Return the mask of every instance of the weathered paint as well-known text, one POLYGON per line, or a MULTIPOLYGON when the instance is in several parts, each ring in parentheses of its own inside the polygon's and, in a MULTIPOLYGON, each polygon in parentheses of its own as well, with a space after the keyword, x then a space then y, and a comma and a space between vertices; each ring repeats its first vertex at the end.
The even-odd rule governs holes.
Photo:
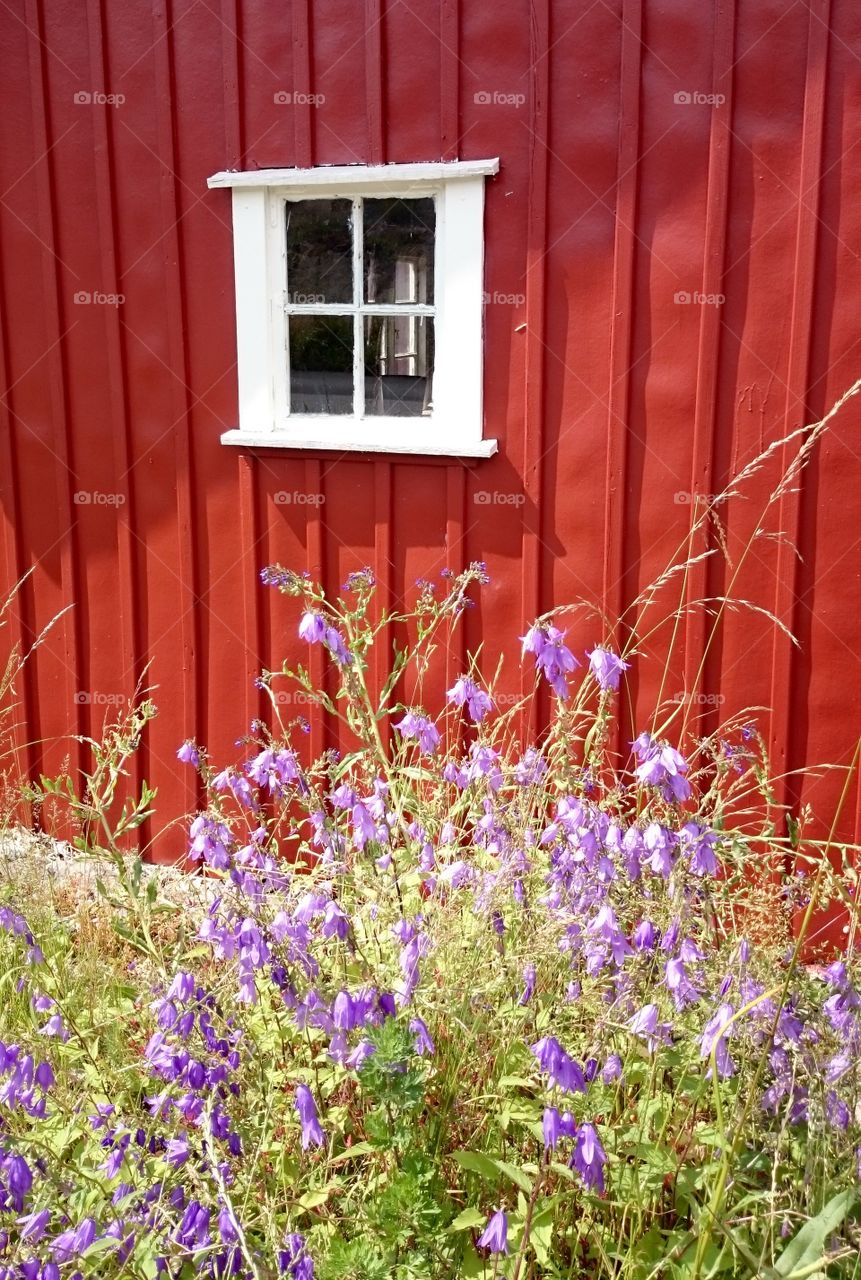
MULTIPOLYGON (((736 0, 711 4, 537 0, 320 0, 191 2, 16 0, 2 8, 4 141, 1 159, 3 574, 8 583, 35 565, 5 639, 26 644, 64 604, 75 603, 31 661, 21 705, 29 768, 60 769, 69 734, 98 731, 108 697, 128 697, 145 672, 161 707, 138 766, 159 788, 162 827, 195 802, 193 780, 174 763, 177 742, 194 733, 222 760, 263 705, 253 674, 297 652, 292 607, 256 585, 259 567, 275 558, 339 584, 350 569, 372 563, 387 606, 410 594, 414 580, 481 557, 493 580, 446 661, 451 677, 481 637, 489 667, 508 649, 507 688, 520 689, 514 637, 535 614, 583 595, 615 619, 682 545, 692 510, 674 495, 713 492, 772 439, 823 412, 861 372, 857 310, 861 208, 856 147, 861 139, 861 11, 849 0, 736 0), (501 157, 501 174, 488 183, 486 291, 523 299, 486 307, 486 432, 500 438, 499 456, 478 463, 236 452, 219 445, 220 432, 236 424, 230 192, 207 190, 206 177, 220 169, 501 157), (724 305, 678 305, 678 291, 725 295, 724 305), (477 492, 523 495, 519 507, 477 504, 477 492), (75 303, 78 292, 124 295, 120 306, 75 303), (278 504, 276 493, 320 494, 319 505, 278 504), (94 92, 124 96, 119 106, 75 101, 94 92), (723 96, 721 106, 674 100, 679 93, 723 96), (113 495, 111 504, 75 502, 80 492, 113 495), (294 105, 275 102, 276 93, 306 95, 294 105)), ((857 522, 861 445, 857 400, 837 420, 777 523, 797 541, 801 556, 764 541, 733 588, 775 612, 802 640, 797 651, 759 617, 733 613, 702 661, 709 627, 694 615, 684 622, 678 676, 728 714, 750 705, 775 707, 763 714, 784 798, 829 812, 842 786, 836 773, 802 786, 793 773, 807 762, 848 763, 859 731, 861 666, 852 626, 861 609, 857 522)), ((662 633, 653 637, 635 673, 623 733, 645 715, 660 683, 662 633)), ((739 553, 773 476, 762 475, 728 512, 730 549, 739 553)), ((723 594, 732 574, 717 557, 689 575, 688 598, 723 594)), ((581 649, 599 639, 598 624, 573 618, 572 636, 581 649)), ((856 785, 842 827, 858 826, 861 794, 856 785)), ((163 857, 181 847, 176 830, 156 844, 163 857)), ((327 741, 315 722, 311 746, 327 741)))

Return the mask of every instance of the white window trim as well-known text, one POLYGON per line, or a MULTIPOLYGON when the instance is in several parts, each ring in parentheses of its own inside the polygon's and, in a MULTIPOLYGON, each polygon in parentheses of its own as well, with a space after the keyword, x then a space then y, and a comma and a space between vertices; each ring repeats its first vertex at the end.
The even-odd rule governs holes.
POLYGON ((440 456, 489 457, 497 451, 497 440, 482 438, 484 179, 498 171, 498 159, 444 163, 283 169, 217 173, 208 179, 209 188, 232 187, 239 388, 239 427, 220 436, 223 443, 242 447, 399 453, 440 456), (436 203, 435 271, 435 359, 432 415, 428 418, 322 415, 290 415, 285 302, 287 293, 284 201, 300 199, 363 196, 435 197, 436 203))

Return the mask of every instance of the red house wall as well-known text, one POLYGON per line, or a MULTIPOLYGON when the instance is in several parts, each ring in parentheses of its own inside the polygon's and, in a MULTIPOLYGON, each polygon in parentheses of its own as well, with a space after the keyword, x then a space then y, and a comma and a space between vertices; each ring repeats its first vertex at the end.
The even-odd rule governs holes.
MULTIPOLYGON (((2 639, 26 646, 63 607, 73 604, 34 654, 19 695, 27 767, 52 771, 84 757, 67 735, 98 732, 108 699, 128 698, 139 679, 156 685, 160 712, 139 759, 139 771, 160 788, 160 827, 195 804, 192 776, 175 765, 176 744, 192 733, 223 760, 263 705, 251 681, 258 668, 297 654, 293 608, 257 583, 258 568, 276 559, 339 584, 349 570, 371 563, 388 604, 410 594, 415 579, 484 558, 492 576, 448 666, 482 639, 488 669, 506 649, 508 687, 519 687, 514 638, 535 614, 583 595, 615 617, 671 560, 691 520, 677 493, 713 493, 772 439, 820 415, 861 372, 858 312, 861 230, 861 10, 850 0, 729 0, 693 7, 688 1, 438 0, 152 0, 14 0, 2 7, 4 128, 0 170, 2 581, 8 585, 32 568, 2 639), (205 187, 217 169, 498 157, 502 169, 486 190, 486 288, 492 299, 486 310, 486 433, 499 438, 498 456, 475 464, 330 455, 240 454, 219 444, 219 432, 237 424, 230 193, 205 187), (677 291, 725 295, 724 305, 678 304, 677 291), (275 503, 280 492, 321 495, 318 505, 275 503), (123 295, 119 305, 75 302, 78 293, 123 295), (523 497, 522 505, 479 503, 479 492, 523 497), (276 102, 283 93, 320 96, 318 105, 276 102), (80 491, 113 497, 81 506, 80 491), (719 106, 676 96, 719 95, 719 106)), ((726 713, 758 704, 779 773, 819 761, 847 764, 858 736, 861 672, 854 622, 861 611, 858 516, 861 487, 861 401, 841 413, 775 523, 797 538, 801 559, 761 542, 733 589, 772 610, 799 635, 798 650, 755 615, 730 613, 719 644, 711 646, 697 687, 726 713)), ((631 725, 652 705, 662 667, 659 636, 633 671, 631 725)), ((731 550, 739 551, 773 476, 762 475, 728 512, 731 550)), ((813 784, 781 783, 781 795, 829 811, 843 782, 831 773, 813 784)), ((730 575, 717 557, 691 577, 690 595, 723 593, 730 575)), ((697 675, 705 631, 696 619, 684 626, 686 678, 697 675)), ((571 640, 582 650, 600 638, 595 623, 572 622, 571 640)), ((854 785, 843 825, 856 825, 860 793, 854 785)), ((182 847, 177 829, 157 845, 165 855, 182 847)))

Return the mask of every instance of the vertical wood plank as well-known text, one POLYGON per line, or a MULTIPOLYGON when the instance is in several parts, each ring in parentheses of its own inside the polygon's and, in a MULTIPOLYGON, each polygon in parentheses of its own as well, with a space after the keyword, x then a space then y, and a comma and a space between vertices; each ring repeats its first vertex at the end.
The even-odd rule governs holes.
MULTIPOLYGON (((173 61, 173 26, 167 0, 154 0, 152 12, 158 153, 162 163, 159 192, 162 223, 166 230, 162 243, 165 282, 164 311, 170 365, 175 375, 170 384, 176 476, 176 566, 180 598, 180 651, 182 702, 176 727, 178 739, 197 734, 205 738, 204 699, 198 685, 198 608, 196 552, 192 491, 192 461, 190 431, 190 398, 183 298, 183 256, 179 225, 180 217, 174 123, 177 117, 173 61)), ((190 769, 183 773, 187 805, 194 804, 195 784, 190 769)))
MULTIPOLYGON (((634 290, 634 275, 640 140, 640 107, 642 64, 642 0, 623 0, 621 34, 619 98, 620 115, 613 261, 608 410, 602 598, 604 613, 609 625, 614 626, 624 610, 626 508, 629 406, 630 402, 634 290)), ((631 728, 624 723, 624 703, 620 699, 613 743, 619 751, 631 728)), ((620 647, 627 637, 617 636, 620 647)))
MULTIPOLYGON (((57 215, 51 152, 48 75, 45 62, 47 56, 42 6, 35 0, 26 0, 25 11, 27 25, 32 34, 28 44, 35 154, 41 159, 34 168, 39 236, 42 243, 41 268, 46 343, 50 346, 44 363, 49 389, 53 434, 52 451, 55 461, 56 496, 61 533, 60 550, 61 582, 64 605, 76 605, 66 613, 61 623, 62 657, 65 674, 65 722, 67 729, 79 734, 88 731, 84 707, 77 704, 76 691, 84 681, 78 619, 81 601, 72 498, 75 477, 62 342, 60 262, 54 252, 57 215)), ((71 751, 72 758, 80 768, 84 761, 83 745, 78 743, 71 751)), ((33 736, 38 734, 40 726, 33 725, 33 736)))
MULTIPOLYGON (((143 672, 136 594, 134 486, 131 477, 130 426, 125 395, 126 373, 119 308, 104 307, 104 316, 108 379, 107 391, 114 459, 115 487, 124 499, 116 510, 117 544, 117 600, 119 608, 121 656, 125 681, 135 688, 143 672)), ((120 295, 120 271, 117 258, 118 235, 111 112, 95 111, 92 116, 98 236, 103 289, 120 295)), ((103 13, 101 0, 87 0, 87 23, 92 84, 110 84, 103 13)), ((141 754, 137 753, 132 764, 134 788, 139 790, 143 775, 141 754)))
MULTIPOLYGON (((730 183, 732 136, 733 81, 736 0, 721 0, 715 10, 712 92, 723 97, 723 103, 711 111, 702 292, 708 296, 722 293, 730 183)), ((709 305, 700 307, 690 491, 695 495, 708 495, 715 491, 713 462, 715 434, 719 428, 716 413, 722 325, 721 307, 709 305)), ((705 671, 704 654, 713 621, 701 607, 691 607, 686 614, 684 664, 686 689, 694 700, 685 704, 680 733, 689 727, 691 707, 717 706, 697 695, 717 692, 703 688, 705 671)), ((688 576, 688 604, 705 596, 709 574, 708 560, 692 567, 688 576)), ((692 521, 703 511, 693 500, 690 507, 692 521)), ((695 555, 700 546, 690 548, 695 555)))
MULTIPOLYGON (((809 408, 810 354, 813 317, 819 205, 822 170, 824 113, 826 93, 831 0, 811 0, 809 12, 807 73, 804 98, 794 261, 791 275, 790 334, 784 424, 784 434, 808 420, 809 408)), ((785 534, 777 549, 774 613, 794 633, 798 613, 798 560, 796 552, 800 542, 802 504, 807 472, 803 470, 781 501, 777 526, 785 534)), ((793 713, 797 695, 794 682, 796 649, 775 626, 772 651, 770 749, 772 765, 777 774, 786 774, 793 713)), ((777 797, 784 805, 793 799, 794 781, 785 775, 777 782, 777 797)))
MULTIPOLYGON (((525 277, 526 313, 524 435, 522 472, 525 497, 522 548, 521 590, 523 619, 527 624, 541 612, 541 566, 544 549, 542 533, 545 377, 546 273, 547 214, 550 53, 550 0, 530 0, 530 131, 526 269, 525 277)), ((526 694, 532 686, 532 674, 528 664, 521 664, 522 693, 526 694)), ((529 735, 529 726, 525 722, 522 727, 524 741, 529 735)))

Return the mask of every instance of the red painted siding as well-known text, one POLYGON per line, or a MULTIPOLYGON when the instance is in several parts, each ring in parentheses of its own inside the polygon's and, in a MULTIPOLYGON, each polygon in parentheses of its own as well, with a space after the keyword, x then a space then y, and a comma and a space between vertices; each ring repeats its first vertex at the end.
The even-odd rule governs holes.
MULTIPOLYGON (((276 7, 257 1, 15 0, 2 7, 4 141, 0 158, 2 570, 7 583, 34 567, 6 639, 26 645, 64 605, 73 604, 35 656, 20 694, 30 768, 60 769, 71 734, 98 731, 106 697, 128 697, 145 672, 162 708, 139 764, 160 790, 161 826, 195 803, 192 783, 173 758, 179 740, 194 733, 221 759, 262 705, 253 674, 296 651, 291 607, 256 585, 258 568, 276 558, 338 584, 349 570, 371 562, 388 605, 409 594, 415 579, 482 557, 493 579, 447 662, 450 677, 481 638, 489 667, 508 649, 507 683, 519 689, 513 638, 533 615, 582 595, 615 619, 683 544, 691 512, 676 493, 713 493, 773 438, 822 413, 859 374, 861 13, 851 0, 718 0, 714 3, 560 0, 290 0, 276 7), (206 189, 206 176, 223 168, 432 160, 500 155, 501 174, 488 185, 486 290, 523 299, 486 308, 486 430, 501 440, 497 458, 473 464, 236 452, 219 445, 219 432, 237 423, 230 194, 206 189), (725 295, 723 306, 677 305, 677 290, 725 295), (480 490, 524 495, 521 507, 477 505, 480 490), (276 505, 276 492, 320 493, 319 506, 276 505), (123 295, 119 306, 76 302, 78 292, 123 295), (321 95, 321 105, 277 103, 283 92, 321 95), (721 106, 676 101, 678 93, 721 95, 721 106), (117 106, 76 100, 95 93, 122 95, 117 106), (112 496, 110 502, 76 503, 80 491, 112 496)), ((837 421, 779 519, 802 555, 763 541, 732 589, 770 608, 800 636, 799 650, 751 615, 730 614, 717 644, 700 615, 686 619, 678 676, 731 711, 762 705, 784 798, 829 810, 842 786, 835 773, 802 787, 793 772, 806 763, 849 761, 861 721, 861 663, 852 625, 861 610, 858 521, 861 480, 861 410, 853 401, 837 421)), ((653 637, 635 675, 625 732, 647 712, 658 688, 665 631, 653 637)), ((749 537, 769 479, 762 475, 728 512, 731 551, 749 537)), ((689 575, 688 599, 724 593, 733 575, 717 557, 689 575)), ((599 639, 597 622, 571 623, 580 648, 599 639)), ((182 841, 171 831, 156 846, 167 857, 182 841)), ((846 830, 861 813, 856 787, 846 830)))

